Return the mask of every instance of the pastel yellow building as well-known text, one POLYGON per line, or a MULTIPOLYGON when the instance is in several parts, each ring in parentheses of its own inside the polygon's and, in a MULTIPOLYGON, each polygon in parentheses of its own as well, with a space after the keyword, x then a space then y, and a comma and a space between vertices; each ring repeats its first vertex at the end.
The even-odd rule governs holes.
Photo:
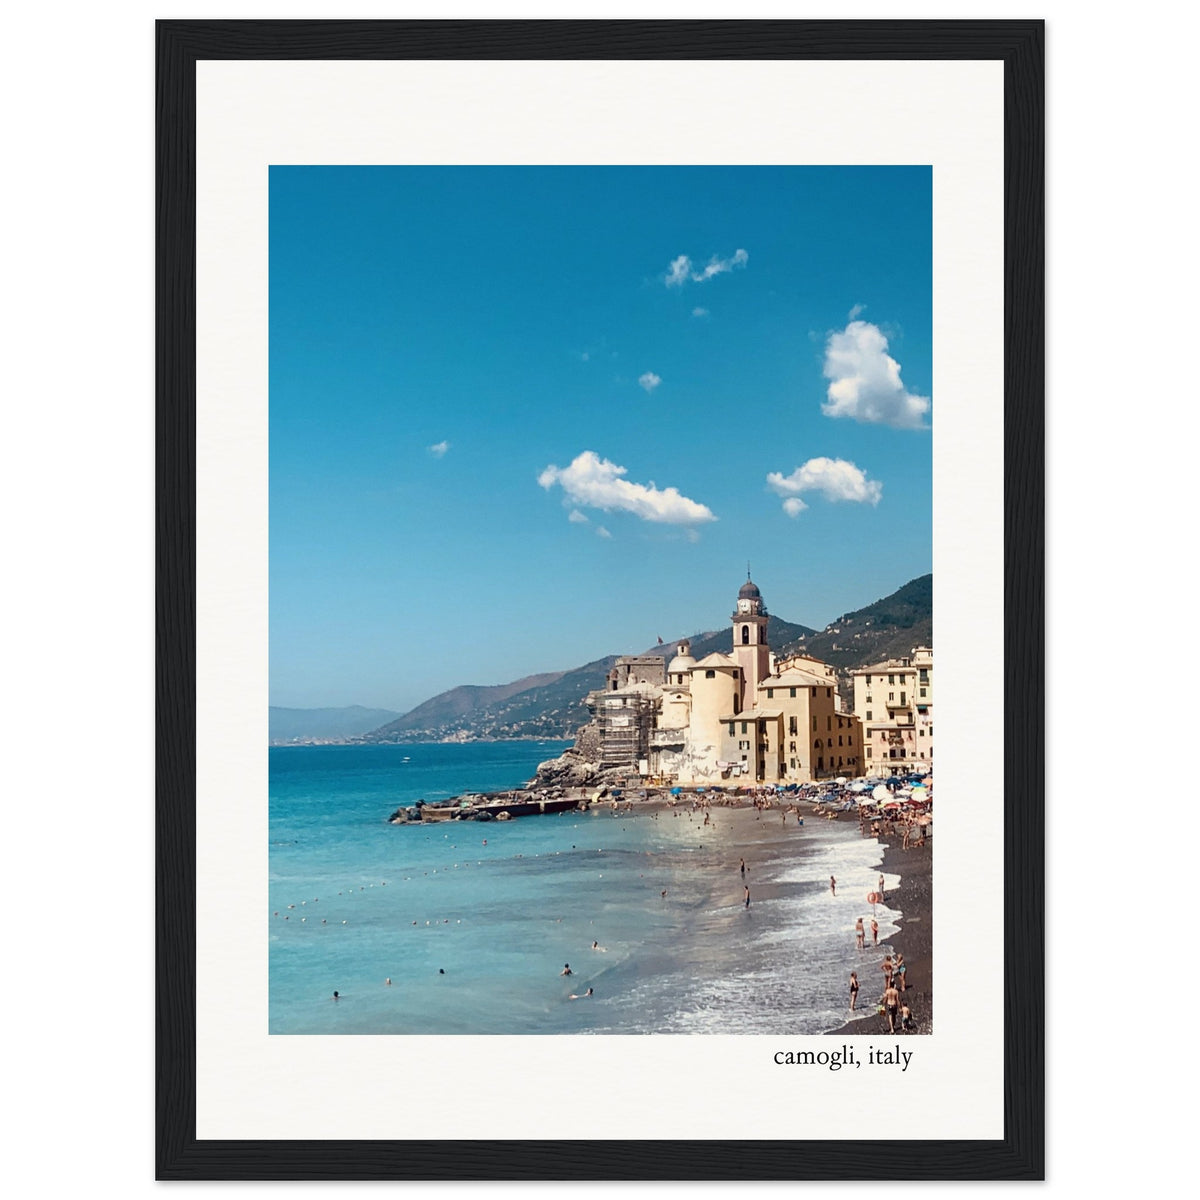
POLYGON ((909 657, 889 660, 853 671, 854 713, 861 718, 864 742, 863 752, 867 775, 884 775, 933 770, 933 653, 931 647, 917 646, 909 657))
POLYGON ((618 759, 646 774, 690 784, 785 783, 864 774, 862 724, 854 714, 843 711, 833 668, 805 654, 778 661, 768 645, 767 630, 769 616, 758 587, 747 577, 731 614, 732 640, 731 653, 714 652, 696 661, 686 640, 657 676, 646 658, 620 660, 609 677, 609 690, 589 696, 589 705, 600 721, 605 765, 613 765, 618 759))

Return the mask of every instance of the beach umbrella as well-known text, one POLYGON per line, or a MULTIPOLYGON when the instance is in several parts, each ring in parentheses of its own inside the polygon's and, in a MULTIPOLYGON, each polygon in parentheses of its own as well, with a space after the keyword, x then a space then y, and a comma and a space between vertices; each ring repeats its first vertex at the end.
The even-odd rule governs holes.
POLYGON ((924 787, 920 786, 914 788, 911 794, 912 801, 918 803, 925 803, 928 799, 928 793, 924 787))
POLYGON ((878 803, 874 798, 868 797, 861 797, 858 802, 861 807, 872 807, 878 803))
POLYGON ((841 777, 837 777, 835 781, 836 785, 844 785, 848 783, 848 778, 843 776, 841 777))
POLYGON ((901 805, 901 801, 893 799, 882 803, 882 807, 890 809, 899 808, 901 805))
POLYGON ((888 788, 884 784, 879 784, 873 789, 872 794, 873 798, 878 801, 883 801, 891 798, 891 794, 888 788))
POLYGON ((680 787, 674 787, 670 789, 670 795, 680 795, 683 789, 680 787))
POLYGON ((867 783, 860 781, 851 785, 850 789, 852 792, 859 793, 868 790, 869 786, 867 783))

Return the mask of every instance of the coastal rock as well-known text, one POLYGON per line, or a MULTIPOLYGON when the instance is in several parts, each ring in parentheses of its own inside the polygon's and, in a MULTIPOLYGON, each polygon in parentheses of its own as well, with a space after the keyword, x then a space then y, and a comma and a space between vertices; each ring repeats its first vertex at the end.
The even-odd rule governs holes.
POLYGON ((594 722, 590 722, 579 729, 574 744, 557 757, 539 764, 532 786, 537 787, 587 786, 601 780, 599 726, 594 722))

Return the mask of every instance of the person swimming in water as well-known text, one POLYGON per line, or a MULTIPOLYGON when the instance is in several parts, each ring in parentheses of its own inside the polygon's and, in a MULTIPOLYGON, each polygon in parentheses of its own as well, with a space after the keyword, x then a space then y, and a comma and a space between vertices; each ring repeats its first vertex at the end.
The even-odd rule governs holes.
POLYGON ((573 974, 568 962, 568 964, 565 964, 563 969, 560 973, 561 976, 569 976, 573 974))
POLYGON ((568 998, 571 1000, 576 1000, 582 998, 588 998, 593 996, 594 989, 590 986, 585 993, 579 994, 571 994, 568 998))

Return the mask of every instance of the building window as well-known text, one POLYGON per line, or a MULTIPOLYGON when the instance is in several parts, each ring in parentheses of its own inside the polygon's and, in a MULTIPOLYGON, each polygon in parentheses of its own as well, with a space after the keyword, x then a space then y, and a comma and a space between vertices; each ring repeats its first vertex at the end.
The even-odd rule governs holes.
POLYGON ((843 744, 843 735, 839 735, 838 742, 840 748, 843 744))
POLYGON ((742 645, 748 645, 750 641, 749 625, 743 625, 742 630, 742 645))
POLYGON ((866 739, 871 739, 873 731, 868 729, 865 734, 866 739))
POLYGON ((900 697, 900 701, 901 705, 906 704, 906 693, 902 691, 900 697))
POLYGON ((832 729, 832 718, 827 715, 827 731, 832 729))
POLYGON ((794 769, 796 766, 796 762, 795 758, 790 758, 790 767, 794 769))
POLYGON ((789 749, 792 753, 796 751, 796 742, 792 740, 789 744, 789 749))
POLYGON ((923 698, 927 696, 927 689, 924 687, 920 687, 919 692, 919 696, 923 698))
POLYGON ((872 748, 867 746, 866 751, 866 758, 871 760, 872 756, 872 748))
POLYGON ((817 690, 815 686, 811 688, 811 691, 812 697, 816 697, 817 690))
POLYGON ((895 677, 894 674, 889 674, 888 679, 888 683, 894 685, 895 681, 895 677))
POLYGON ((789 733, 794 736, 798 731, 798 724, 796 715, 789 716, 789 733))
POLYGON ((919 732, 919 736, 924 737, 925 735, 925 730, 923 727, 919 732))
POLYGON ((866 715, 866 721, 870 721, 873 719, 871 710, 867 710, 866 715))
POLYGON ((814 715, 812 718, 812 726, 814 732, 817 728, 817 717, 814 715))
POLYGON ((741 724, 741 731, 743 735, 747 733, 748 729, 748 723, 744 720, 741 724))
POLYGON ((767 699, 773 699, 773 693, 774 689, 768 687, 767 692, 767 699))
POLYGON ((919 681, 922 683, 928 683, 928 669, 922 668, 919 672, 919 681))
POLYGON ((894 701, 895 697, 895 692, 888 692, 888 701, 894 701))
POLYGON ((729 733, 731 736, 735 734, 735 722, 730 721, 729 724, 729 733))
POLYGON ((715 670, 709 669, 705 671, 705 678, 715 678, 715 670))
POLYGON ((790 698, 796 698, 796 688, 793 687, 789 689, 789 694, 790 698))
POLYGON ((866 676, 866 685, 869 687, 872 681, 872 677, 869 673, 866 676))

